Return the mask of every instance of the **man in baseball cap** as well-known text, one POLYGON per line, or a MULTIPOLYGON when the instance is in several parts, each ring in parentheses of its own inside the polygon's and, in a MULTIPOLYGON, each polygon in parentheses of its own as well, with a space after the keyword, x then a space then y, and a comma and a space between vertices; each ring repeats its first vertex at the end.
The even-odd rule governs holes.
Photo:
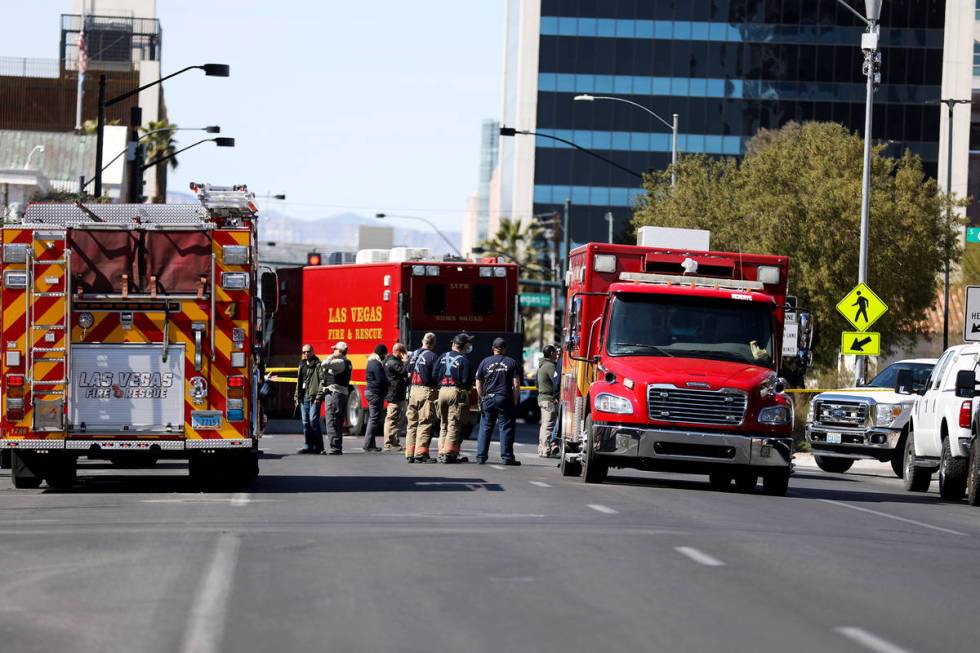
POLYGON ((521 464, 514 456, 514 443, 516 428, 516 408, 519 402, 520 384, 523 374, 520 364, 514 359, 506 355, 506 341, 498 336, 492 343, 493 354, 482 360, 478 367, 476 375, 476 388, 481 400, 482 418, 477 447, 477 463, 484 464, 489 456, 489 446, 493 431, 499 420, 499 434, 501 458, 504 465, 517 466, 521 464))
POLYGON ((469 391, 472 386, 471 367, 466 354, 472 351, 471 341, 473 337, 465 333, 460 333, 453 338, 451 351, 447 352, 440 357, 435 366, 436 374, 440 387, 437 402, 437 409, 440 421, 439 462, 450 464, 465 461, 459 454, 463 437, 462 429, 468 416, 468 405, 469 391))
POLYGON ((324 379, 327 434, 329 438, 329 448, 328 455, 342 455, 344 418, 346 414, 352 373, 352 364, 347 357, 347 342, 339 341, 333 347, 333 353, 323 363, 324 379))

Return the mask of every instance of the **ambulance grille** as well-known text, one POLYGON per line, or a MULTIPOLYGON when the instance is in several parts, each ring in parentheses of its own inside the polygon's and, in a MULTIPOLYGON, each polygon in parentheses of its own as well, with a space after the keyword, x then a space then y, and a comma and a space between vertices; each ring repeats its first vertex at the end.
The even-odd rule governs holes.
POLYGON ((747 406, 747 397, 744 393, 734 390, 722 390, 714 391, 656 387, 650 386, 648 390, 648 407, 650 420, 697 424, 737 426, 743 422, 747 406))

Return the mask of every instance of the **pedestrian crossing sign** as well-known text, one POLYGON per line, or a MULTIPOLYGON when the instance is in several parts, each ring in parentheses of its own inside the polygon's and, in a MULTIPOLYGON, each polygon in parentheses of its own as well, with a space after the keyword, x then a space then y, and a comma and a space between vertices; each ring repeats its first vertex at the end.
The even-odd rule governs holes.
POLYGON ((889 310, 887 306, 865 283, 858 283, 837 305, 837 309, 857 331, 864 332, 869 328, 883 315, 889 310))

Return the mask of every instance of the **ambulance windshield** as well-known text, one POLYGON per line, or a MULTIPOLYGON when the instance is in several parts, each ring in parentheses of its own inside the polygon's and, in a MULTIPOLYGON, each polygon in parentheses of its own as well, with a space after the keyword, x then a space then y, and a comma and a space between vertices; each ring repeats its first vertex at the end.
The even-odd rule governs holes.
POLYGON ((607 352, 613 356, 664 356, 726 360, 768 367, 774 364, 771 307, 764 303, 738 300, 646 294, 619 294, 612 304, 607 344, 607 352))

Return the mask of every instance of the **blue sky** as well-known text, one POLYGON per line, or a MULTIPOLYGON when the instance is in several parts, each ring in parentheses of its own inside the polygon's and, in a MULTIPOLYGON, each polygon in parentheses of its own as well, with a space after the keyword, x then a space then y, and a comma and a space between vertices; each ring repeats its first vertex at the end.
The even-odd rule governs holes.
MULTIPOLYGON (((370 216, 375 210, 421 215, 446 228, 459 229, 467 196, 477 188, 480 120, 499 115, 504 9, 503 0, 339 1, 157 0, 163 35, 163 73, 205 62, 229 63, 233 72, 229 79, 207 78, 193 71, 164 84, 170 118, 181 127, 220 123, 224 134, 238 139, 234 151, 205 144, 180 156, 178 169, 171 173, 171 189, 184 190, 190 180, 248 184, 256 193, 286 192, 288 214, 311 219, 348 210, 370 216)), ((70 12, 71 0, 33 0, 29 2, 5 2, 0 56, 58 58, 59 14, 70 12)), ((190 144, 197 133, 178 134, 181 143, 190 144)))

